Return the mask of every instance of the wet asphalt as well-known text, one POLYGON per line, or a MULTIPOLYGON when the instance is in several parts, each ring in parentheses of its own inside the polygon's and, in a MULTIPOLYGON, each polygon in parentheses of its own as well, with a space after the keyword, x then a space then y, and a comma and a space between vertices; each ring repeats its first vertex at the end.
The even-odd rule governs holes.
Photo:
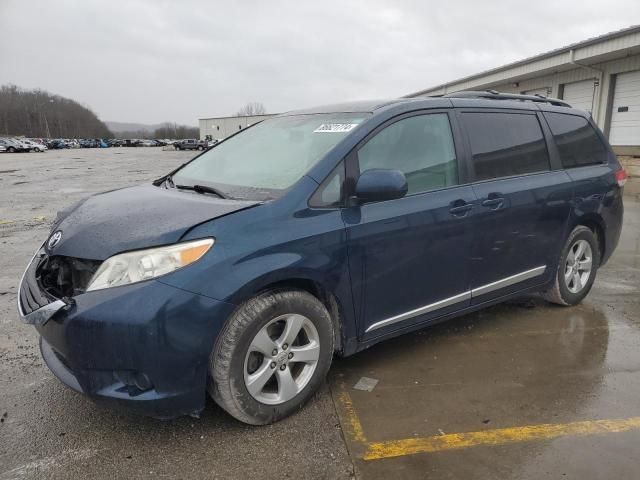
POLYGON ((31 478, 275 478, 513 478, 526 479, 549 478, 640 478, 640 427, 578 435, 570 433, 544 439, 527 436, 525 428, 508 443, 491 444, 492 431, 543 425, 569 425, 614 419, 632 426, 640 411, 640 205, 635 196, 625 197, 625 224, 620 245, 611 261, 599 271, 594 288, 582 305, 570 308, 555 307, 533 297, 517 300, 382 343, 352 357, 335 361, 327 384, 301 412, 275 425, 251 428, 232 419, 210 401, 200 419, 184 418, 163 422, 102 408, 60 384, 40 361, 35 329, 19 322, 15 311, 17 282, 33 251, 46 236, 56 212, 88 194, 152 180, 190 158, 194 154, 149 148, 51 151, 44 154, 0 154, 0 480, 31 478), (443 437, 436 452, 413 452, 396 447, 394 456, 370 457, 371 445, 429 441, 443 437), (484 441, 470 447, 459 444, 451 433, 484 432, 484 441), (364 376, 378 381, 371 392, 352 388, 364 376))

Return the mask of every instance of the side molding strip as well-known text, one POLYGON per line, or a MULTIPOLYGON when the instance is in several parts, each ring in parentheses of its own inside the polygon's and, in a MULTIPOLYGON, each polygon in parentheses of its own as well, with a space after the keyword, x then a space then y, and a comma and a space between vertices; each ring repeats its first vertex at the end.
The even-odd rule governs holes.
POLYGON ((497 281, 479 287, 471 290, 472 298, 478 296, 524 281, 543 274, 546 270, 546 266, 540 266, 497 281))
POLYGON ((540 266, 505 278, 439 301, 380 321, 373 324, 366 329, 365 333, 411 318, 468 300, 473 298, 535 277, 543 274, 546 270, 546 266, 540 266))
POLYGON ((467 291, 458 295, 444 299, 434 303, 419 308, 375 323, 367 328, 366 333, 397 322, 417 316, 464 301, 471 299, 471 291, 467 291))

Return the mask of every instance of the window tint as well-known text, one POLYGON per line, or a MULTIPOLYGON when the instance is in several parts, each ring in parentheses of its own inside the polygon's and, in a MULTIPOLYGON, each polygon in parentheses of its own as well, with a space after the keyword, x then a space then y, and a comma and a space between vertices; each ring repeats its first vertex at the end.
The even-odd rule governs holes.
POLYGON ((536 115, 525 114, 498 113, 465 113, 461 116, 470 141, 476 180, 482 180, 523 174, 546 170, 550 169, 549 158, 543 134, 536 115))
POLYGON ((396 169, 404 172, 408 183, 408 194, 418 193, 457 184, 457 164, 452 134, 447 114, 442 113, 409 117, 394 123, 378 133, 357 152, 360 172, 375 168, 396 169))
POLYGON ((554 113, 544 113, 549 125, 559 152, 563 167, 567 168, 604 163, 607 158, 607 152, 604 145, 594 129, 585 118, 573 115, 554 113))

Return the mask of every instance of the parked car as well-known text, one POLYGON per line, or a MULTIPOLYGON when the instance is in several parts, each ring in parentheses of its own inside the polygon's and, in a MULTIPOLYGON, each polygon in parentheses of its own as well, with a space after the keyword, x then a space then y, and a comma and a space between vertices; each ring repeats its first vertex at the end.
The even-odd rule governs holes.
POLYGON ((69 148, 69 146, 64 140, 60 139, 53 139, 47 143, 47 147, 50 149, 65 149, 69 148))
POLYGON ((185 139, 174 143, 174 147, 178 150, 203 150, 208 148, 206 141, 194 139, 185 139))
POLYGON ((619 240, 623 216, 622 189, 627 177, 606 140, 588 114, 559 101, 527 96, 462 92, 444 97, 356 103, 283 114, 254 125, 150 184, 95 195, 59 214, 47 239, 31 261, 19 286, 18 312, 24 321, 36 325, 45 363, 63 383, 91 397, 162 418, 198 413, 205 407, 205 389, 233 417, 250 424, 268 424, 297 411, 322 384, 335 354, 349 356, 378 342, 525 294, 541 291, 547 300, 566 306, 577 304, 589 293, 599 267, 609 259, 619 240))
POLYGON ((0 145, 0 153, 2 153, 6 152, 6 147, 4 145, 0 145))
POLYGON ((48 150, 48 147, 45 145, 37 142, 33 140, 25 139, 21 139, 22 143, 26 145, 31 151, 38 152, 44 152, 48 150))
POLYGON ((23 152, 27 152, 31 149, 26 145, 14 138, 0 138, 0 145, 5 146, 7 153, 23 152))
POLYGON ((81 139, 79 142, 80 147, 83 148, 96 148, 99 146, 98 142, 94 139, 81 139))

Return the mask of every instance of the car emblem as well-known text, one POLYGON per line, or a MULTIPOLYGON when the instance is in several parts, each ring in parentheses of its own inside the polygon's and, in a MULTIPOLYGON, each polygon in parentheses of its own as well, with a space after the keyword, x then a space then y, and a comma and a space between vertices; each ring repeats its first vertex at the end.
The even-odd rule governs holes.
POLYGON ((50 250, 52 249, 61 241, 62 237, 62 232, 60 231, 55 231, 50 237, 48 241, 47 245, 50 250))

